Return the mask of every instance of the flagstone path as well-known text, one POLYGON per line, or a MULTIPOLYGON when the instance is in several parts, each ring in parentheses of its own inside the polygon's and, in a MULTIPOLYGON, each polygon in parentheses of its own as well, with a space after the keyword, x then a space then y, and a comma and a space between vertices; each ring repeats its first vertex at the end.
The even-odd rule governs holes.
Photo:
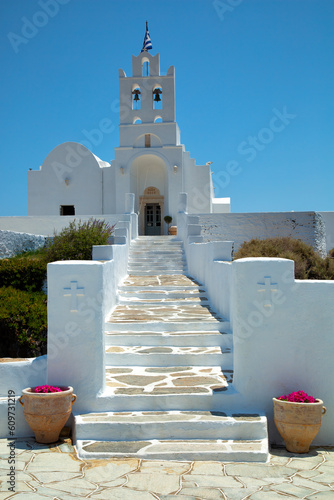
POLYGON ((93 500, 168 500, 176 499, 189 500, 279 500, 300 498, 306 500, 332 500, 334 496, 334 448, 312 448, 310 453, 301 455, 292 454, 281 448, 271 450, 269 462, 264 464, 256 463, 249 464, 236 462, 194 461, 157 461, 129 458, 102 460, 83 460, 78 458, 70 439, 62 439, 54 445, 38 445, 33 438, 23 439, 17 438, 16 445, 14 491, 9 491, 7 482, 9 470, 8 457, 8 440, 0 439, 0 500, 10 499, 21 500, 69 500, 81 498, 89 498, 93 500))

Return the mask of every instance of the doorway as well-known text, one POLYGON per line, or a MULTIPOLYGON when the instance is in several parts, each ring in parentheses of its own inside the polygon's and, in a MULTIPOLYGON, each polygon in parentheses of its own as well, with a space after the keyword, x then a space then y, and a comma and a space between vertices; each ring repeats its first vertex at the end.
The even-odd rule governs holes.
POLYGON ((159 203, 149 203, 145 205, 145 235, 161 235, 161 207, 159 203))
POLYGON ((140 196, 140 229, 139 233, 142 235, 160 235, 164 234, 164 226, 162 223, 164 212, 164 196, 161 195, 159 189, 153 186, 149 186, 144 191, 142 196, 140 196))

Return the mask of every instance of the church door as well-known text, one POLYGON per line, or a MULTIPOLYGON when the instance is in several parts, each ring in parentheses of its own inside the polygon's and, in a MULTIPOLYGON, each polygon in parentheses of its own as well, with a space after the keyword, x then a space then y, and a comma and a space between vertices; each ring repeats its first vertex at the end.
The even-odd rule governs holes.
POLYGON ((161 235, 161 209, 160 204, 156 203, 149 203, 151 204, 146 204, 145 209, 145 235, 161 235))

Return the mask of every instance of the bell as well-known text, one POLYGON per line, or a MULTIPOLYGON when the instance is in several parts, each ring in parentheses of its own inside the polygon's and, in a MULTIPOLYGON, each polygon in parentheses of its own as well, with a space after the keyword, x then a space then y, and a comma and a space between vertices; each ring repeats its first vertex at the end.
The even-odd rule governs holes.
POLYGON ((134 95, 134 101, 136 101, 136 102, 140 100, 139 94, 140 96, 140 90, 136 89, 131 93, 134 95))
POLYGON ((154 100, 155 102, 159 102, 161 101, 160 94, 162 94, 162 91, 158 88, 153 91, 154 96, 154 100))

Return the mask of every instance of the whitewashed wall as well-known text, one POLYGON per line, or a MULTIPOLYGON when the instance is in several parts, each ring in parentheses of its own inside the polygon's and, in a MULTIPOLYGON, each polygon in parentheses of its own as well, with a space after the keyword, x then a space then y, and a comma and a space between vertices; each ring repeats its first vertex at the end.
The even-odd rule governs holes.
POLYGON ((48 154, 39 170, 28 170, 28 215, 59 215, 60 205, 75 205, 75 214, 100 214, 104 213, 102 187, 102 172, 104 168, 110 168, 110 164, 99 159, 83 145, 75 142, 66 142, 57 146, 48 154))
POLYGON ((230 394, 223 395, 221 400, 217 399, 217 410, 232 411, 259 412, 267 414, 271 442, 283 444, 274 424, 272 398, 294 391, 302 390, 324 401, 327 411, 320 431, 314 441, 315 445, 334 445, 334 394, 333 390, 334 370, 333 358, 334 348, 334 281, 294 280, 294 262, 286 259, 262 258, 241 259, 231 262, 232 242, 203 242, 197 217, 186 215, 186 196, 179 205, 178 224, 178 238, 184 242, 189 274, 205 286, 212 306, 222 317, 229 321, 233 335, 234 389, 230 394))
POLYGON ((268 416, 271 442, 282 443, 273 422, 272 398, 293 391, 302 390, 323 400, 328 411, 323 420, 323 424, 314 444, 325 445, 334 445, 334 394, 332 388, 334 377, 333 355, 334 351, 334 281, 294 280, 294 262, 289 260, 264 258, 242 259, 231 262, 214 259, 215 255, 224 256, 228 244, 221 242, 221 254, 219 254, 218 243, 188 243, 188 274, 205 285, 211 305, 220 315, 231 322, 234 346, 234 388, 237 392, 231 398, 223 401, 225 410, 263 412, 268 416), (268 290, 264 292, 266 280, 268 280, 268 290))
POLYGON ((117 224, 120 221, 124 220, 124 214, 115 214, 113 215, 100 215, 66 216, 22 216, 0 217, 0 230, 26 233, 36 235, 53 236, 55 231, 59 232, 63 229, 68 226, 71 221, 75 220, 84 222, 89 220, 92 217, 99 220, 103 219, 111 225, 117 224))
POLYGON ((310 245, 316 250, 325 256, 326 252, 326 226, 320 213, 312 212, 278 212, 276 213, 242 213, 220 214, 205 214, 199 215, 199 223, 202 228, 202 235, 205 241, 234 241, 236 251, 244 241, 248 241, 254 238, 262 239, 272 237, 290 237, 301 240, 310 245))
POLYGON ((333 358, 334 348, 334 281, 294 280, 294 262, 285 259, 253 258, 234 261, 232 265, 232 305, 234 352, 234 387, 243 396, 244 408, 249 410, 262 409, 269 418, 271 442, 281 442, 273 422, 273 412, 271 398, 295 391, 302 390, 324 401, 327 411, 320 431, 313 444, 321 445, 334 445, 334 394, 333 390, 334 370, 333 358), (266 279, 269 283, 264 286, 266 279))

